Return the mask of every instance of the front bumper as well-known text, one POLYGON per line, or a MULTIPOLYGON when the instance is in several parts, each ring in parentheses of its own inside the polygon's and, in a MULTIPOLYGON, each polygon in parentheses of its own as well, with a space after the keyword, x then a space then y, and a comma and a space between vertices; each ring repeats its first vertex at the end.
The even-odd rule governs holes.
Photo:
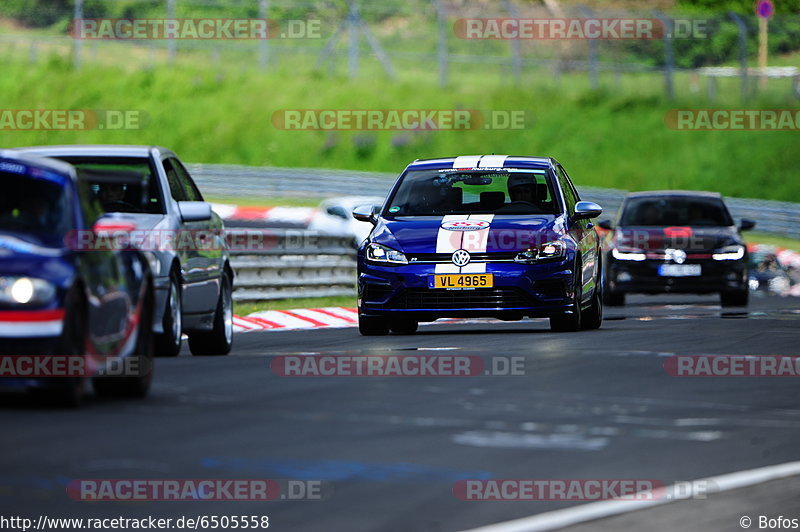
POLYGON ((524 317, 548 317, 572 310, 574 298, 572 259, 537 264, 499 263, 486 262, 486 273, 493 275, 493 287, 468 290, 453 290, 429 288, 431 278, 435 273, 435 264, 415 264, 392 266, 383 266, 362 262, 359 269, 358 288, 358 299, 359 311, 362 316, 403 317, 424 321, 453 317, 492 317, 502 319, 520 319, 524 317))
POLYGON ((747 260, 727 261, 716 261, 712 259, 686 260, 685 265, 698 264, 701 268, 701 274, 697 276, 678 277, 674 276, 663 276, 659 274, 659 266, 674 263, 661 260, 628 261, 615 260, 608 255, 606 263, 606 288, 612 292, 623 293, 644 293, 648 294, 667 293, 687 293, 700 294, 747 290, 747 260))

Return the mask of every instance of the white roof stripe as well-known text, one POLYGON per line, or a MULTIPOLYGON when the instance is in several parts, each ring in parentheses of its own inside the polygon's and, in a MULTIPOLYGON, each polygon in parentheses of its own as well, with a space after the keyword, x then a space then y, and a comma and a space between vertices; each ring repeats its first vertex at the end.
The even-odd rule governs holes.
POLYGON ((453 164, 452 168, 474 168, 478 166, 481 157, 479 154, 474 156, 459 156, 455 158, 453 164))
POLYGON ((479 163, 478 167, 501 168, 504 164, 507 157, 506 155, 487 155, 482 157, 479 163))

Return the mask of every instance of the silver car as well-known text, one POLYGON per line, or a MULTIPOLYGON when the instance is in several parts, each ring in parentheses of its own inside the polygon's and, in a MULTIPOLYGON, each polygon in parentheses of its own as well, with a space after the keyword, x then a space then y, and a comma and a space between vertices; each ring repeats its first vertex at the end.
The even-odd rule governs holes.
POLYGON ((205 201, 186 168, 171 150, 154 146, 99 145, 67 145, 20 148, 20 152, 64 160, 76 167, 81 178, 88 180, 105 210, 124 227, 134 230, 131 237, 148 258, 155 281, 155 312, 153 327, 156 338, 156 355, 175 356, 180 352, 183 332, 187 334, 192 355, 224 355, 230 352, 233 339, 232 316, 232 290, 233 274, 226 245, 223 222, 205 201), (110 173, 138 175, 137 184, 127 183, 123 185, 96 177, 110 173))

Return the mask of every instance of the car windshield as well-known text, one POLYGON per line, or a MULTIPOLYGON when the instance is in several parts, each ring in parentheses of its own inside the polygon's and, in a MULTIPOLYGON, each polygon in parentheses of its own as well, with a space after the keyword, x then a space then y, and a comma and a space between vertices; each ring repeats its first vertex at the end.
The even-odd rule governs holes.
POLYGON ((624 209, 619 225, 626 226, 676 226, 711 227, 732 226, 733 222, 722 200, 717 198, 683 197, 644 197, 628 199, 625 203, 624 209))
POLYGON ((33 236, 42 241, 52 243, 60 241, 70 227, 69 200, 62 184, 51 181, 13 173, 0 172, 2 182, 3 192, 0 196, 0 231, 4 231, 33 236))
POLYGON ((407 172, 392 198, 385 213, 390 216, 466 214, 556 214, 558 209, 546 170, 538 169, 486 170, 424 170, 407 172))
POLYGON ((74 165, 83 181, 89 181, 91 191, 96 197, 106 212, 154 213, 162 215, 164 211, 158 187, 158 180, 154 174, 148 158, 76 157, 58 157, 74 165), (128 183, 121 183, 109 182, 104 179, 93 179, 93 176, 102 176, 103 174, 114 175, 127 175, 131 177, 128 183))

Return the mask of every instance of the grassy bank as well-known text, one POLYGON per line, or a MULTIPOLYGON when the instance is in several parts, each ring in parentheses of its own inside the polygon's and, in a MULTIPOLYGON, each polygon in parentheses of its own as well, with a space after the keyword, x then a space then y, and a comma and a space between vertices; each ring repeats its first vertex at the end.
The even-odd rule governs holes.
MULTIPOLYGON (((493 153, 551 155, 560 159, 578 184, 634 190, 668 187, 717 190, 727 195, 797 201, 800 196, 798 133, 745 131, 673 131, 664 125, 664 115, 670 108, 709 107, 702 91, 689 99, 667 103, 663 97, 662 77, 645 74, 623 76, 619 88, 590 91, 584 75, 565 75, 557 87, 548 76, 544 82, 531 71, 520 85, 483 81, 479 76, 468 76, 444 90, 431 82, 389 81, 383 76, 366 77, 355 82, 335 76, 308 75, 280 69, 265 74, 250 70, 213 70, 185 62, 169 68, 131 70, 123 65, 86 64, 78 71, 62 56, 54 55, 30 65, 8 50, 0 56, 5 74, 0 79, 0 98, 5 109, 138 109, 148 114, 145 127, 133 130, 39 131, 0 131, 0 147, 62 143, 151 143, 169 146, 190 162, 341 168, 398 172, 412 159, 456 154, 493 153), (276 128, 271 121, 275 110, 300 109, 439 109, 520 110, 526 112, 525 129, 481 129, 466 131, 367 132, 349 131, 289 131, 276 128)), ((775 87, 747 107, 776 108, 797 106, 786 90, 775 87)), ((718 107, 740 107, 736 80, 723 80, 718 88, 718 107)), ((687 78, 678 76, 675 84, 680 88, 688 84, 687 78)))

